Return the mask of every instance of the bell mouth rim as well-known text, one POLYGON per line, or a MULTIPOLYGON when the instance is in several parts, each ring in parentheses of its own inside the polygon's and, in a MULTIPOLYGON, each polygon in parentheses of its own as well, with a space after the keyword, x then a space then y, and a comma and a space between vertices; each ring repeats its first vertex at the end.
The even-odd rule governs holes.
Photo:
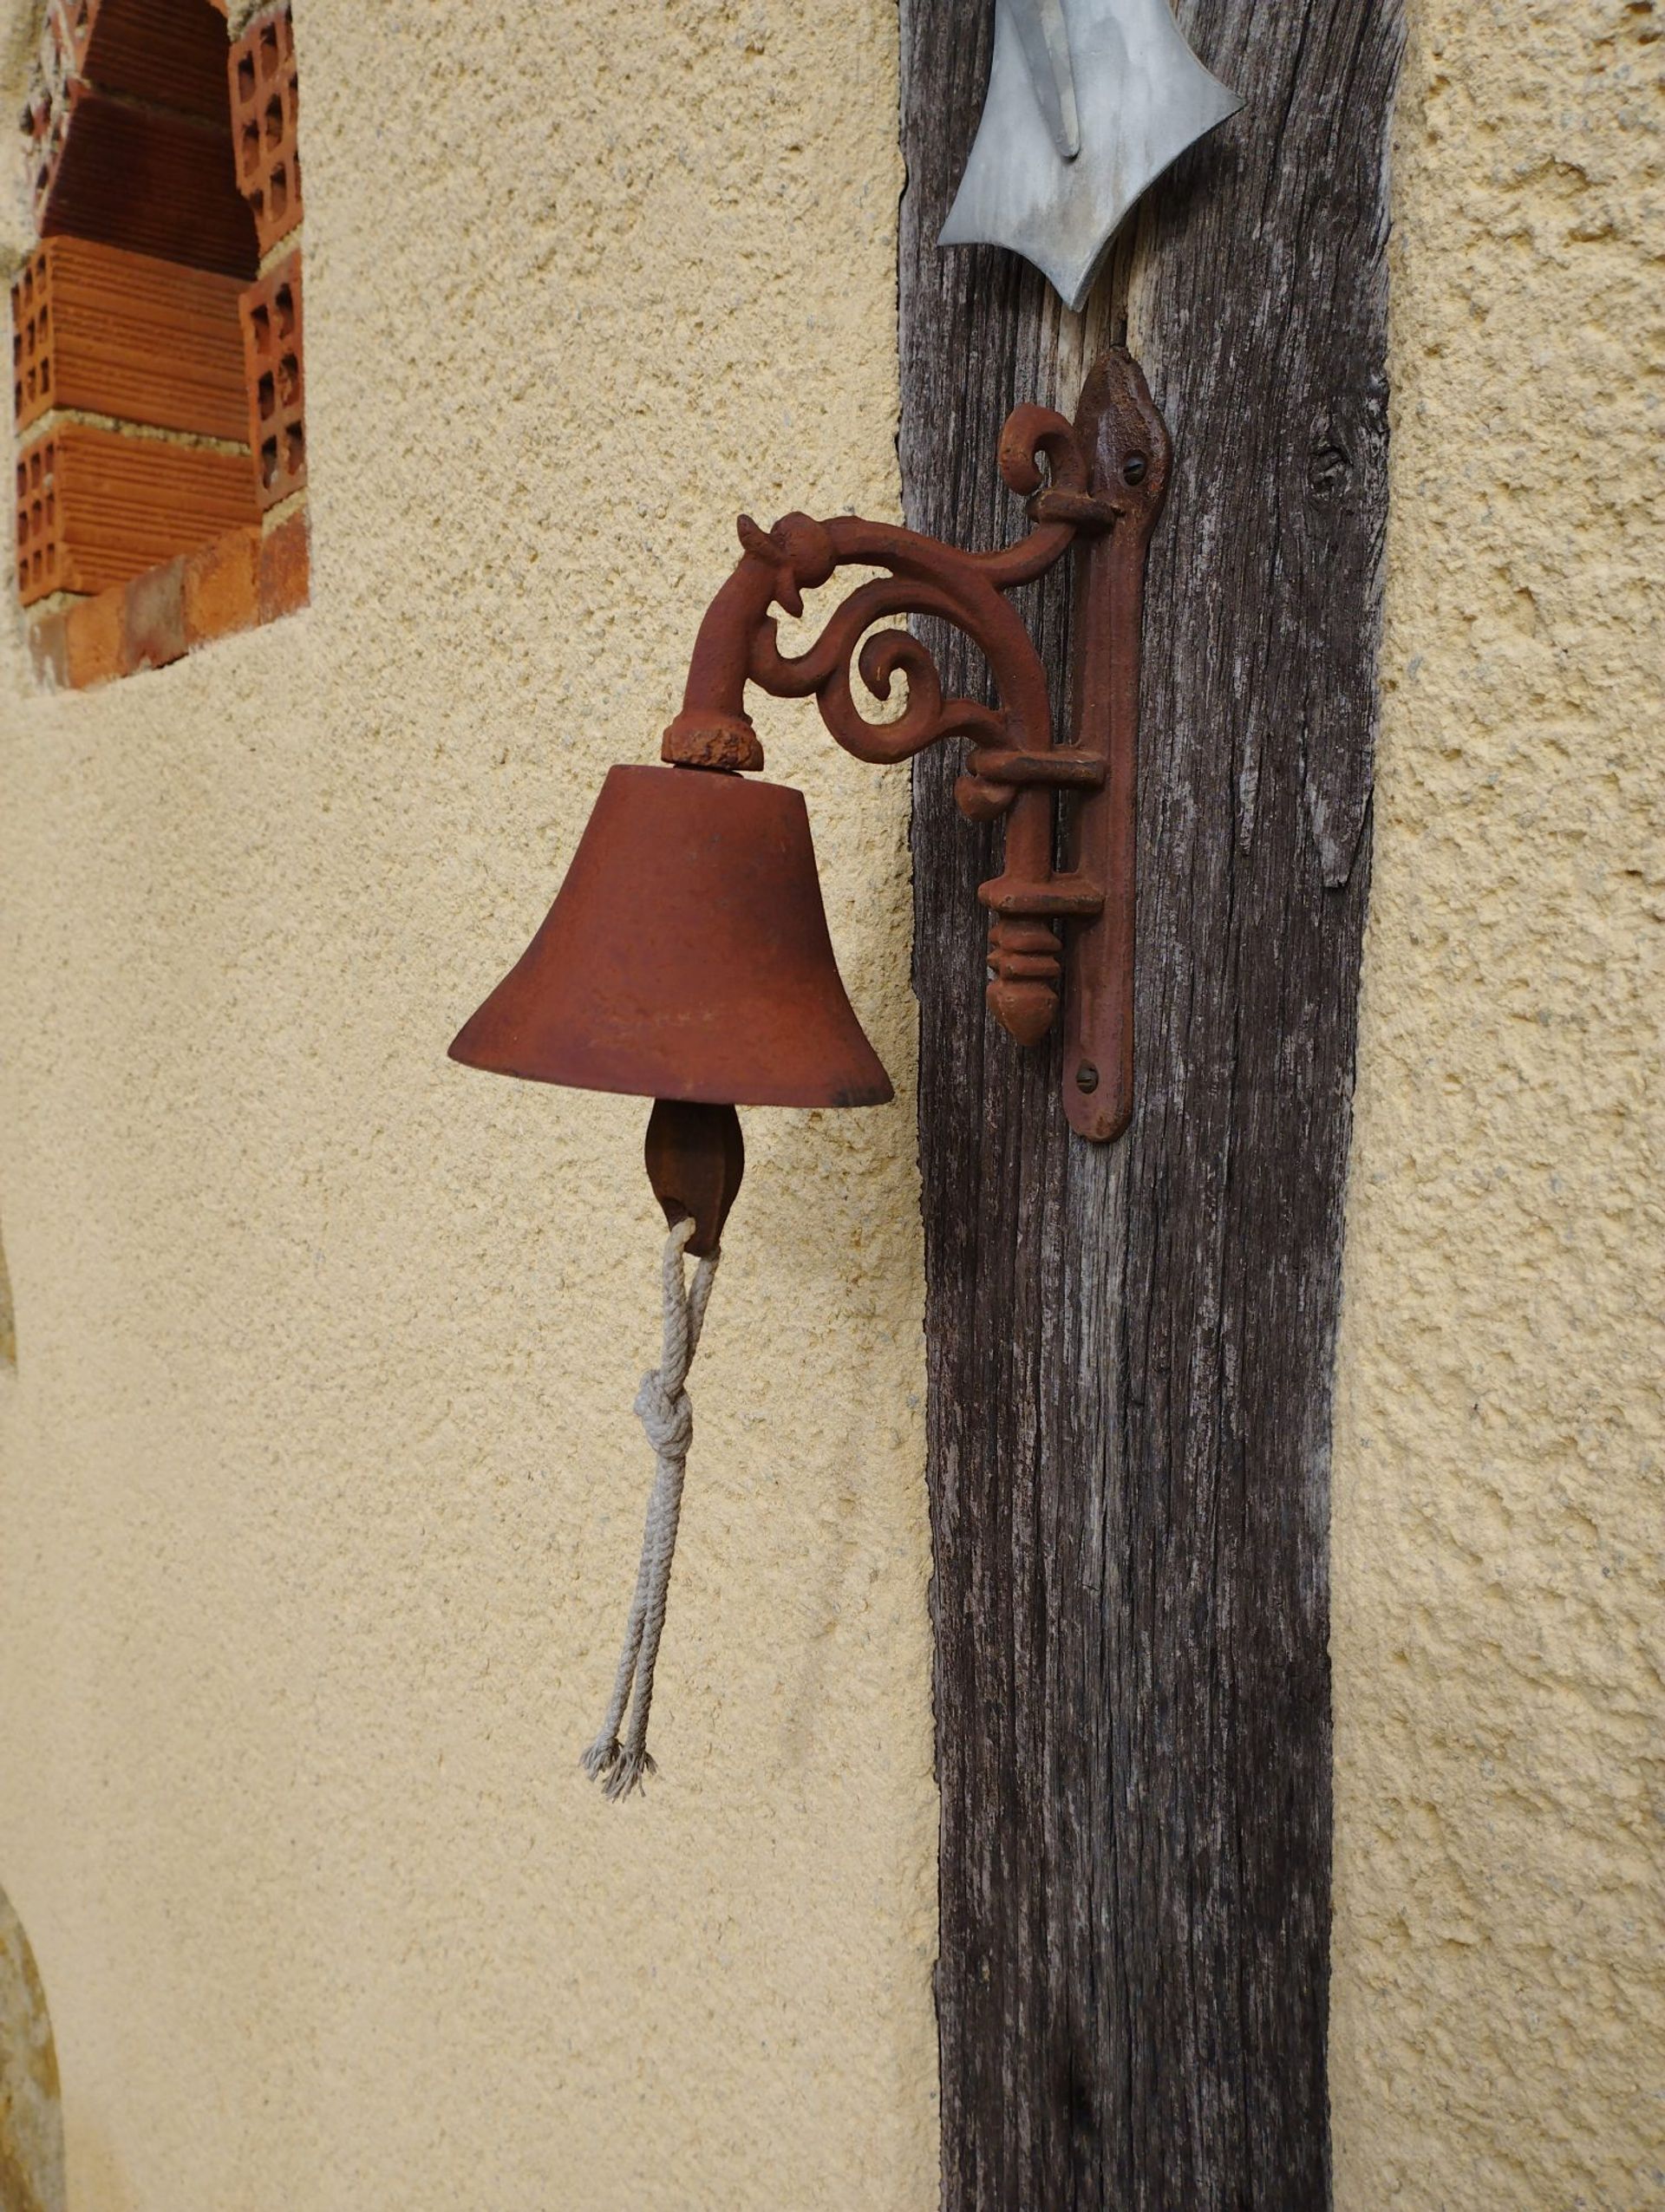
POLYGON ((463 1032, 447 1047, 447 1058, 460 1066, 513 1080, 539 1082, 554 1088, 577 1089, 612 1096, 663 1099, 677 1103, 796 1110, 848 1110, 893 1104, 897 1093, 887 1072, 880 1067, 881 1084, 852 1086, 837 1095, 807 1095, 800 1086, 748 1085, 747 1095, 717 1094, 708 1086, 671 1083, 665 1087, 648 1089, 637 1083, 611 1082, 593 1077, 579 1080, 572 1076, 478 1057, 462 1048, 463 1032))

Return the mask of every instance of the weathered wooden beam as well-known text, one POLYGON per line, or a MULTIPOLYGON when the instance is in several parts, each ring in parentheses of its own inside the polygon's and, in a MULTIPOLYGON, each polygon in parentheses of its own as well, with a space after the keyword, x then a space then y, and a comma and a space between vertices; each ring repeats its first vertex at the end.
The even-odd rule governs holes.
MULTIPOLYGON (((1177 440, 1173 489, 1152 550, 1145 662, 1135 1124, 1122 1144, 1095 1150, 1064 1129, 1054 1052, 1022 1054, 984 1018, 975 884, 993 868, 990 833, 970 832, 952 806, 953 762, 925 755, 916 769, 917 978, 921 1004, 942 1906, 939 1982, 945 2212, 1308 2212, 1329 2201, 1325 2070, 1330 1830, 1326 1536, 1330 1388, 1368 845, 1386 473, 1385 160, 1403 0, 1198 0, 1179 12, 1198 52, 1248 106, 1158 187, 1087 318, 1068 316, 1038 276, 993 248, 941 252, 934 239, 974 131, 987 69, 991 8, 962 0, 903 0, 902 460, 909 521, 963 543, 997 544, 1017 519, 994 468, 999 423, 1019 399, 1071 405, 1087 358, 1124 328, 1177 440)), ((1065 579, 1041 587, 1033 610, 1061 694, 1069 608, 1065 579)), ((935 636, 948 675, 976 683, 956 640, 935 636)))

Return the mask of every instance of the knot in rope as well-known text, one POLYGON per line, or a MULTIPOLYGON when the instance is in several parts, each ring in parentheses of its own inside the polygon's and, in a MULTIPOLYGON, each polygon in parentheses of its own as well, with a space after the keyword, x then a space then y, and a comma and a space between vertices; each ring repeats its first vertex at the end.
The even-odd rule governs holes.
POLYGON ((673 1393, 668 1387, 662 1370, 652 1370, 644 1375, 634 1402, 634 1411, 657 1456, 685 1459, 691 1444, 693 1431, 693 1412, 690 1400, 685 1389, 679 1387, 673 1393))
POLYGON ((637 1580, 612 1696, 601 1731, 584 1757, 583 1765, 614 1800, 629 1796, 655 1768, 645 1745, 656 1665, 666 1608, 685 1471, 693 1432, 692 1406, 683 1384, 698 1344, 719 1256, 716 1251, 698 1261, 690 1289, 684 1276, 684 1255, 695 1224, 685 1218, 670 1230, 663 1261, 663 1315, 661 1366, 643 1377, 634 1406, 657 1460, 637 1580), (620 1739, 627 1708, 630 1708, 629 1727, 620 1739))

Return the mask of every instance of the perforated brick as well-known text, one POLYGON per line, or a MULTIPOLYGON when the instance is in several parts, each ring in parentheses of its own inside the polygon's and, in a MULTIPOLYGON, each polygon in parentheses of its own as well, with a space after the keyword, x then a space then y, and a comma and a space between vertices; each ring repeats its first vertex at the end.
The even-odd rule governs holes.
POLYGON ((43 211, 62 145, 69 116, 69 86, 72 64, 72 46, 64 0, 48 0, 29 71, 23 121, 29 143, 27 156, 29 182, 37 220, 43 211))
POLYGON ((291 13, 286 6, 257 16, 231 48, 229 62, 232 121, 238 184, 252 211, 263 256, 291 233, 302 220, 302 189, 297 144, 297 83, 291 13))
POLYGON ((16 558, 19 597, 26 605, 55 591, 95 594, 257 518, 256 503, 246 457, 68 422, 20 453, 16 466, 16 558))
POLYGON ((254 222, 232 173, 232 137, 186 114, 141 106, 71 77, 66 85, 66 106, 51 124, 55 136, 44 153, 37 152, 36 223, 42 237, 66 234, 96 239, 136 251, 248 279, 255 272, 260 258, 254 222))
POLYGON ((238 189, 224 85, 226 50, 222 27, 206 8, 179 5, 177 0, 49 0, 29 82, 24 121, 31 141, 29 173, 40 235, 73 234, 248 278, 260 257, 251 213, 238 189))
POLYGON ((248 433, 238 280, 79 238, 53 238, 31 256, 12 284, 15 421, 22 430, 54 408, 80 408, 140 423, 240 441, 248 433))
POLYGON ((57 441, 50 436, 18 455, 16 464, 16 554, 19 597, 25 605, 62 587, 61 572, 62 550, 58 530, 57 441))
POLYGON ((49 296, 47 258, 42 250, 24 262, 10 289, 14 387, 14 427, 20 431, 52 406, 52 358, 56 343, 55 316, 49 296))
POLYGON ((306 481, 301 254, 298 250, 287 256, 241 295, 250 443, 254 456, 258 501, 264 512, 303 487, 306 481))
POLYGON ((105 90, 218 122, 224 119, 223 72, 225 44, 224 30, 200 7, 180 5, 179 0, 60 0, 67 27, 72 73, 105 90))

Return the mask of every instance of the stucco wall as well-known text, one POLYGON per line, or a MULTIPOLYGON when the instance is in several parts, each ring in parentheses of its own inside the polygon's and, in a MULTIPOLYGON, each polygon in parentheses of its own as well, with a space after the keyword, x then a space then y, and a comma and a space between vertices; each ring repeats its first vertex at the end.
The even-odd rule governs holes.
POLYGON ((445 1044, 542 915, 608 761, 655 757, 701 607, 734 560, 735 511, 895 509, 896 51, 891 1, 414 8, 299 0, 314 604, 306 614, 90 695, 32 698, 9 621, 0 695, 0 1215, 17 1312, 17 1371, 0 1376, 0 1873, 36 1946, 62 2060, 71 2200, 83 2212, 669 2207, 903 2209, 934 2204, 934 1849, 904 777, 847 763, 805 708, 767 716, 774 770, 807 789, 845 978, 902 1095, 890 1110, 748 1117, 749 1168, 695 1384, 699 1426, 655 1720, 662 1778, 645 1802, 609 1806, 577 1769, 611 1678, 651 1465, 629 1407, 653 1356, 659 1228, 639 1164, 645 1106, 500 1082, 447 1064, 445 1044))
POLYGON ((1393 313, 1395 400, 1385 702, 1341 1364, 1334 1532, 1338 1904, 1331 2059, 1339 2205, 1347 2212, 1642 2211, 1665 2204, 1665 1990, 1662 1990, 1661 1316, 1665 1308, 1662 1142, 1662 519, 1660 14, 1649 0, 1417 0, 1397 144, 1393 313))
MULTIPOLYGON (((749 1116, 750 1167, 696 1380, 699 1426, 656 1730, 665 1772, 646 1804, 607 1807, 575 1768, 611 1671, 649 1466, 627 1407, 652 1348, 656 1222, 637 1165, 643 1108, 473 1077, 443 1062, 444 1042, 544 910, 607 760, 650 757, 738 506, 894 509, 895 43, 889 0, 503 12, 301 0, 315 604, 306 615, 96 695, 41 700, 0 623, 0 1225, 16 1304, 17 1369, 0 1372, 0 1876, 26 1922, 53 2005, 76 2212, 572 2205, 902 2212, 934 2204, 933 1890, 904 782, 844 761, 800 709, 762 716, 775 770, 808 788, 846 979, 903 1095, 874 1114, 749 1116)), ((1658 11, 1645 0, 1415 0, 1395 176, 1394 509, 1376 857, 1338 1397, 1335 1554, 1338 1830, 1333 2090, 1342 2212, 1635 2212, 1661 2203, 1659 1506, 1659 690, 1658 11)), ((32 7, 0 0, 12 79, 32 7)))

